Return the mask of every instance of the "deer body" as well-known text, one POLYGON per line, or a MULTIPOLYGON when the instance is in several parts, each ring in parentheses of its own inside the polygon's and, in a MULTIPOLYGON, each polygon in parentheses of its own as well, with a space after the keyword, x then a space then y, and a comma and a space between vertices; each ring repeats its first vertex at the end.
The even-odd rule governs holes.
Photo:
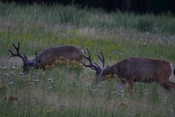
POLYGON ((133 57, 126 59, 122 60, 119 62, 113 65, 105 67, 105 59, 103 53, 102 53, 99 55, 97 55, 99 59, 99 60, 102 64, 102 66, 101 66, 98 64, 93 62, 89 51, 87 51, 88 56, 84 55, 85 59, 90 63, 88 64, 84 64, 84 66, 89 68, 95 71, 96 73, 97 78, 97 82, 100 81, 106 80, 116 75, 122 82, 123 83, 128 83, 131 89, 132 89, 135 82, 146 82, 144 83, 156 82, 158 83, 166 89, 175 88, 175 66, 174 64, 164 60, 154 59, 137 57, 133 57))
POLYGON ((104 80, 108 78, 104 76, 106 76, 109 74, 113 75, 117 75, 121 80, 124 83, 128 83, 131 87, 132 89, 134 81, 135 82, 148 82, 146 83, 153 82, 157 82, 165 88, 167 89, 171 88, 175 88, 175 83, 171 81, 174 80, 175 80, 174 71, 174 66, 172 63, 162 60, 145 58, 134 57, 126 59, 125 59, 111 66, 104 69, 101 73, 101 79, 99 80, 104 80))
POLYGON ((57 64, 61 61, 60 60, 76 61, 78 62, 79 60, 79 63, 82 59, 82 53, 81 49, 77 48, 73 46, 59 46, 61 47, 50 48, 43 50, 39 55, 38 53, 37 57, 33 60, 37 62, 34 63, 38 63, 36 65, 36 67, 42 67, 51 66, 55 64, 57 64))
POLYGON ((14 49, 15 47, 16 53, 15 53, 11 50, 9 50, 10 53, 13 58, 15 56, 21 58, 23 62, 23 70, 24 72, 28 71, 31 67, 36 68, 40 68, 45 69, 49 67, 53 67, 55 65, 60 63, 60 61, 75 61, 79 63, 81 63, 81 61, 83 58, 83 53, 81 49, 74 46, 67 45, 63 46, 54 47, 52 48, 48 48, 42 51, 38 54, 31 60, 28 59, 25 55, 20 53, 20 45, 18 42, 18 45, 13 44, 14 49))

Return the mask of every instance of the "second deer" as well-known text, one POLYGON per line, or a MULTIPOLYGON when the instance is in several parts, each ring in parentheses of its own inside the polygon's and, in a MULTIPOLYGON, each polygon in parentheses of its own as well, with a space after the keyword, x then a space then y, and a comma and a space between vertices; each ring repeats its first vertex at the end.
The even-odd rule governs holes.
POLYGON ((91 56, 89 52, 87 53, 89 54, 84 57, 89 61, 89 64, 84 64, 84 66, 96 71, 97 81, 101 81, 106 80, 110 77, 116 75, 122 82, 123 83, 128 83, 130 87, 130 89, 132 89, 135 82, 142 82, 147 83, 156 82, 158 83, 166 89, 168 90, 172 88, 175 88, 175 65, 172 63, 164 60, 145 58, 137 57, 133 57, 122 60, 119 62, 113 65, 106 67, 105 66, 105 60, 103 54, 97 56, 102 64, 101 66, 98 64, 93 62, 91 56))

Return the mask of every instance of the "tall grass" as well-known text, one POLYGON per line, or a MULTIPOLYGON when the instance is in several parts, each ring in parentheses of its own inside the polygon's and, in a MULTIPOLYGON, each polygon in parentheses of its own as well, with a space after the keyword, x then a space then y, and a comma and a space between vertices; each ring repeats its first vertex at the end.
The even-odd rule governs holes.
MULTIPOLYGON (((57 68, 44 72, 40 70, 36 71, 37 70, 31 71, 29 75, 21 76, 18 71, 7 68, 12 72, 8 72, 10 77, 6 77, 6 81, 3 82, 8 86, 7 91, 1 98, 0 106, 1 104, 0 115, 3 117, 11 117, 11 116, 15 117, 19 116, 28 117, 42 116, 46 117, 53 116, 61 116, 65 117, 70 116, 93 116, 100 117, 121 116, 132 117, 139 116, 144 117, 148 116, 152 117, 157 116, 164 117, 174 115, 174 110, 173 95, 165 92, 157 85, 149 84, 149 88, 145 85, 141 90, 142 85, 137 85, 135 94, 129 96, 127 91, 124 91, 125 95, 121 97, 118 93, 119 93, 116 88, 116 82, 110 81, 102 83, 97 86, 93 87, 92 84, 94 78, 92 73, 85 71, 81 71, 81 75, 78 81, 74 72, 68 70, 70 67, 65 68, 64 66, 61 68, 57 68), (18 100, 16 101, 4 100, 3 96, 17 96, 18 100)), ((5 72, 1 72, 1 75, 5 75, 5 72)))
POLYGON ((46 24, 51 25, 60 24, 58 25, 67 24, 72 25, 78 27, 87 27, 100 29, 105 30, 103 29, 110 30, 116 30, 119 28, 130 30, 134 30, 143 32, 162 33, 174 34, 175 24, 175 18, 172 16, 168 14, 161 15, 155 16, 150 14, 144 15, 138 15, 130 13, 122 13, 117 11, 111 13, 107 13, 93 9, 80 9, 76 7, 72 6, 66 6, 56 5, 52 6, 40 5, 25 5, 25 6, 14 4, 16 3, 10 4, 6 4, 0 3, 0 17, 4 19, 2 20, 12 21, 16 23, 21 25, 18 27, 28 24, 32 24, 30 23, 35 22, 35 24, 46 24))

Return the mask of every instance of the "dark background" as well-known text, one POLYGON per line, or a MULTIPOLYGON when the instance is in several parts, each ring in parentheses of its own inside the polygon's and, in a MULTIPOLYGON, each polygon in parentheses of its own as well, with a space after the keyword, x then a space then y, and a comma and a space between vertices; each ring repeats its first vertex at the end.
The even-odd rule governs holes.
POLYGON ((109 12, 119 10, 123 12, 127 12, 144 13, 156 13, 154 14, 161 13, 165 13, 170 12, 174 14, 175 12, 175 0, 0 0, 3 2, 16 2, 22 4, 31 4, 35 3, 40 4, 45 4, 49 5, 58 4, 68 5, 72 4, 76 5, 80 7, 100 8, 104 9, 104 10, 109 12))

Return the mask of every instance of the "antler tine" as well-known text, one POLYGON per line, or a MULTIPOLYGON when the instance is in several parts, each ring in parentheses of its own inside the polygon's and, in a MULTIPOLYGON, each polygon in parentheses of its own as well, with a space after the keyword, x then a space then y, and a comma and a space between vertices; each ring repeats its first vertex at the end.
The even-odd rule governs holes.
POLYGON ((103 52, 101 51, 99 55, 98 56, 97 54, 98 58, 102 64, 103 68, 105 65, 105 60, 103 52))
POLYGON ((20 49, 20 43, 18 41, 17 47, 13 42, 12 46, 15 48, 17 55, 20 55, 20 51, 19 53, 20 49))
POLYGON ((88 47, 85 52, 86 52, 87 56, 83 54, 83 57, 87 59, 89 61, 90 65, 84 64, 84 63, 82 64, 86 67, 90 67, 90 66, 92 63, 91 57, 88 47))
POLYGON ((18 56, 19 57, 23 59, 23 60, 27 58, 25 55, 21 55, 20 52, 20 44, 19 41, 17 45, 16 46, 13 42, 12 45, 14 48, 16 52, 14 52, 10 49, 8 50, 11 55, 10 57, 18 56))
POLYGON ((86 50, 87 54, 86 58, 88 59, 90 63, 92 63, 92 59, 91 54, 88 48, 86 50))
POLYGON ((85 54, 88 56, 83 55, 87 58, 91 58, 91 54, 88 48, 86 48, 85 54))
MULTIPOLYGON (((10 49, 8 49, 8 50, 11 55, 10 57, 17 56, 17 54, 16 54, 10 49)), ((13 42, 12 45, 16 50, 17 52, 17 48, 15 44, 13 42)))
POLYGON ((8 49, 8 50, 11 55, 10 57, 15 56, 17 55, 15 54, 14 54, 12 50, 8 49))
POLYGON ((98 65, 97 64, 92 62, 92 59, 91 54, 88 48, 86 50, 86 54, 88 55, 83 55, 85 59, 86 58, 88 60, 89 64, 81 63, 86 67, 88 67, 92 69, 97 70, 98 69, 98 65))
POLYGON ((17 47, 18 51, 19 53, 20 49, 20 43, 18 41, 16 49, 17 47))

